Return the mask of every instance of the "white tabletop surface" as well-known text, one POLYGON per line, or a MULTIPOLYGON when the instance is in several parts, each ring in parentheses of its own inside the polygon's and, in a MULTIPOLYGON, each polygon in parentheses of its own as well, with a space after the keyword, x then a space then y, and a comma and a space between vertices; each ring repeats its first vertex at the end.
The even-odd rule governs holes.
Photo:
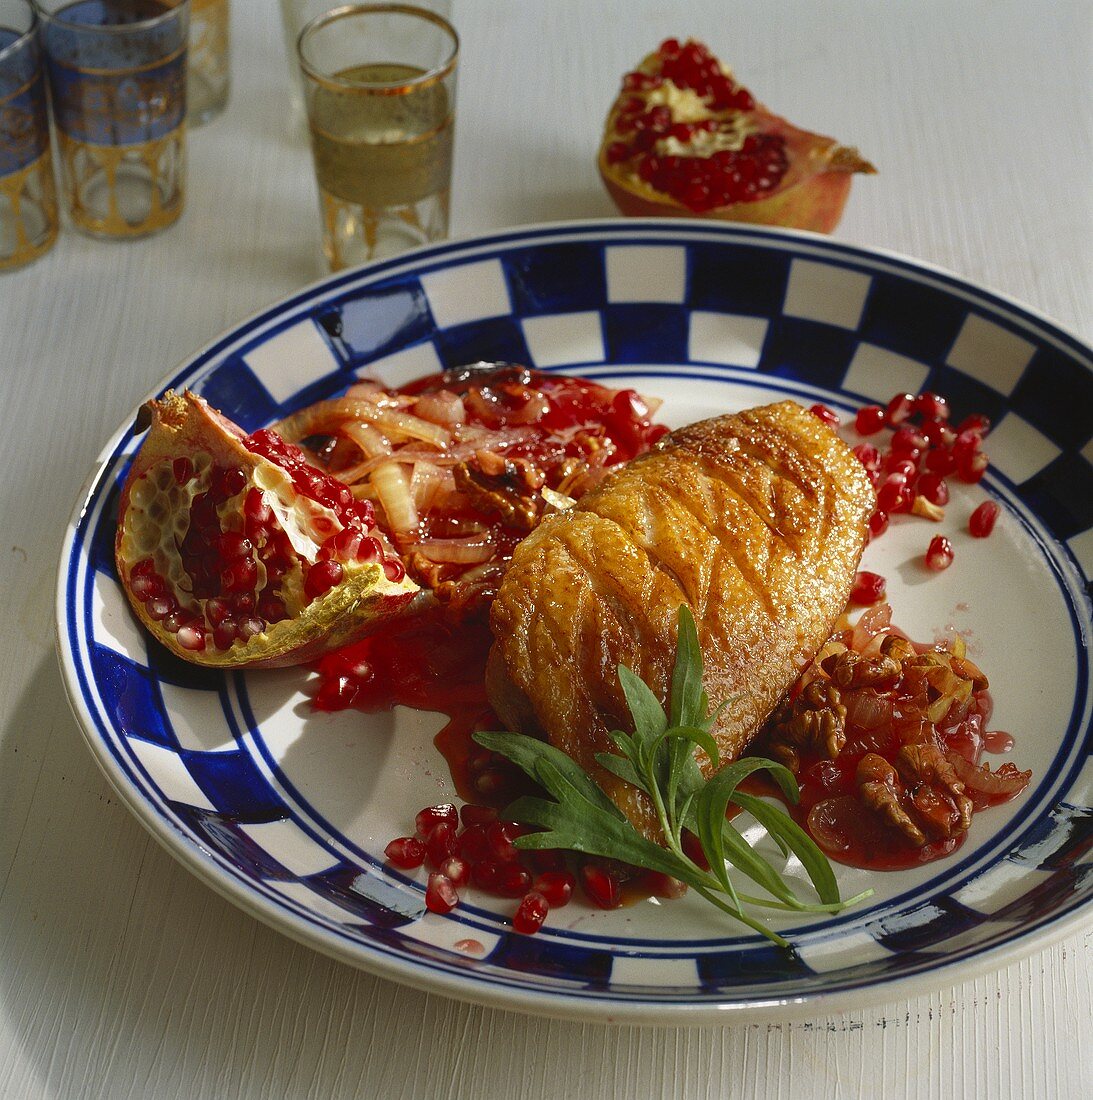
MULTIPOLYGON (((1093 1013, 1090 928, 1003 970, 916 998, 807 1021, 684 1029, 578 1025, 474 1007, 398 986, 334 962, 271 931, 218 896, 167 855, 117 801, 86 750, 64 697, 53 646, 53 583, 61 533, 82 481, 104 441, 173 366, 226 327, 319 276, 316 203, 306 142, 292 120, 277 9, 271 0, 235 0, 232 99, 224 116, 191 135, 188 208, 180 223, 158 237, 125 245, 90 241, 67 230, 46 258, 0 280, 0 1048, 0 1097, 262 1097, 491 1098, 772 1097, 1055 1097, 1093 1094, 1088 1045, 1093 1013)), ((612 214, 593 167, 600 124, 621 73, 668 34, 705 38, 766 101, 797 121, 860 146, 882 173, 857 182, 838 237, 923 258, 1035 306, 1087 340, 1093 335, 1093 102, 1090 89, 1093 19, 1086 1, 926 0, 916 3, 625 2, 457 0, 453 16, 464 38, 452 227, 458 236, 528 222, 612 214)))

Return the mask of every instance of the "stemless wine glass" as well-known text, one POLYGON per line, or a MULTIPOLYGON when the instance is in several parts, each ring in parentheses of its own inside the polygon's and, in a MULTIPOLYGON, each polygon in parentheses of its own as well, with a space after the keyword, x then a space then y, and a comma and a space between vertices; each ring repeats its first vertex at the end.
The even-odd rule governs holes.
POLYGON ((158 230, 176 221, 183 209, 186 76, 189 0, 38 0, 65 198, 74 226, 87 234, 108 238, 141 236, 158 230))
POLYGON ((56 239, 58 224, 57 205, 52 166, 44 74, 41 62, 38 20, 30 0, 0 0, 0 271, 22 265, 47 252, 56 239))
POLYGON ((226 107, 230 85, 230 19, 229 0, 190 0, 190 28, 187 91, 187 122, 190 127, 200 126, 217 116, 226 107))
POLYGON ((448 21, 431 11, 399 3, 342 6, 311 21, 299 36, 298 53, 304 78, 307 114, 322 215, 324 250, 332 270, 396 253, 447 236, 454 125, 458 36, 448 21))

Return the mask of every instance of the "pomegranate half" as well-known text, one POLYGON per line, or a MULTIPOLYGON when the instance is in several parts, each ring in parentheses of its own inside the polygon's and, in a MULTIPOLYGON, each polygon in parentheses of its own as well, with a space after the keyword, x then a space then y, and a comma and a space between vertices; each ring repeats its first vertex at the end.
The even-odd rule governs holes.
POLYGON ((248 435, 195 394, 171 392, 144 407, 150 419, 149 433, 135 458, 121 494, 115 552, 118 575, 137 617, 156 639, 184 660, 212 667, 276 666, 300 663, 362 637, 386 618, 405 611, 420 590, 376 524, 372 503, 356 500, 346 486, 306 462, 301 451, 267 429, 248 435))
POLYGON ((622 79, 622 88, 608 115, 597 162, 604 184, 622 214, 633 216, 696 216, 831 232, 840 220, 854 173, 874 173, 876 169, 853 148, 840 145, 837 140, 800 129, 766 109, 701 42, 668 39, 622 79))

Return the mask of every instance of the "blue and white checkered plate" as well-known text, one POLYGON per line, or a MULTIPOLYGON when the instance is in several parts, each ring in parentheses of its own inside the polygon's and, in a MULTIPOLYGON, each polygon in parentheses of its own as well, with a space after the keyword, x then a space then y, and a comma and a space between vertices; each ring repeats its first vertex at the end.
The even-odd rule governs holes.
POLYGON ((600 912, 573 901, 532 938, 513 933, 507 920, 516 904, 471 895, 447 917, 424 913, 422 880, 384 867, 385 842, 410 830, 415 809, 453 796, 446 765, 432 743, 441 716, 420 712, 314 714, 308 709, 306 669, 221 675, 182 664, 149 642, 130 615, 111 562, 118 490, 138 441, 128 424, 108 443, 68 528, 57 587, 59 646, 67 690, 93 754, 126 803, 166 847, 208 883, 261 920, 324 952, 392 979, 477 1002, 573 1018, 664 1023, 819 1013, 920 992, 1008 962, 1073 930, 1089 914, 1093 887, 1093 763, 1090 758, 1090 577, 1093 573, 1093 352, 1028 309, 925 265, 804 234, 692 222, 606 221, 523 229, 435 247, 325 280, 250 319, 187 361, 162 387, 191 387, 249 431, 344 387, 365 370, 391 384, 476 360, 507 360, 630 386, 665 400, 659 417, 673 425, 787 396, 841 410, 924 386, 948 395, 958 418, 975 409, 992 417, 991 470, 981 486, 956 485, 942 525, 901 521, 866 552, 866 565, 886 575, 896 621, 916 638, 960 632, 993 684, 994 726, 1016 736, 1012 759, 1034 779, 1017 800, 976 816, 968 841, 953 857, 909 871, 882 874, 837 867, 844 895, 872 886, 875 897, 836 918, 772 920, 796 947, 782 953, 691 897, 600 912), (1001 521, 989 540, 968 537, 967 516, 988 494, 1002 505, 1001 521), (955 564, 941 575, 920 566, 926 542, 942 530, 955 544, 955 564))

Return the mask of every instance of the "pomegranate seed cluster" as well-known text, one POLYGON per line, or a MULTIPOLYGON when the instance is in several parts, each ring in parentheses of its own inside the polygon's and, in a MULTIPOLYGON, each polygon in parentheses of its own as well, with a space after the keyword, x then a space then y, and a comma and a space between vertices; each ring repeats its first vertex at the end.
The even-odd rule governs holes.
MULTIPOLYGON (((388 864, 403 871, 428 870, 424 905, 431 913, 447 914, 459 904, 461 892, 473 887, 493 897, 519 901, 511 919, 514 931, 534 935, 542 926, 551 910, 567 906, 579 884, 586 898, 598 908, 611 909, 622 904, 622 886, 631 870, 604 860, 585 858, 574 874, 562 852, 554 850, 522 851, 513 842, 530 830, 516 822, 500 820, 497 809, 468 803, 458 810, 451 803, 422 808, 416 816, 414 834, 393 839, 384 850, 388 864)), ((663 895, 672 893, 665 884, 663 895)))
MULTIPOLYGON (((972 485, 981 481, 989 465, 988 454, 981 448, 991 426, 988 417, 974 412, 955 427, 950 421, 950 408, 945 398, 928 390, 917 395, 898 393, 884 406, 867 404, 857 411, 852 425, 860 436, 871 437, 889 428, 892 432, 885 447, 862 441, 852 449, 866 470, 877 494, 877 505, 868 525, 869 539, 879 538, 888 528, 892 514, 909 514, 940 522, 950 498, 949 477, 972 485)), ((849 602, 861 605, 880 603, 887 593, 883 576, 862 570, 855 575, 849 602)), ((937 572, 947 569, 955 557, 951 539, 938 534, 929 543, 922 561, 929 570, 937 572)), ((970 516, 967 529, 973 537, 986 538, 994 528, 1000 509, 994 501, 985 501, 970 516)), ((814 404, 809 411, 835 429, 841 424, 837 413, 824 404, 814 404)))
POLYGON ((184 577, 167 579, 158 571, 154 556, 140 558, 130 570, 130 590, 144 605, 148 616, 174 635, 182 648, 199 653, 209 648, 226 650, 259 634, 326 594, 343 580, 346 562, 382 562, 387 579, 398 581, 404 572, 399 560, 385 558, 382 543, 367 533, 376 527, 372 503, 356 501, 346 486, 308 464, 300 450, 266 429, 245 439, 246 448, 276 464, 290 479, 296 492, 335 514, 337 525, 317 513, 312 519, 319 534, 324 522, 331 528, 319 549, 318 560, 310 564, 298 555, 267 497, 240 466, 196 464, 186 455, 165 463, 170 472, 151 471, 154 482, 171 482, 190 494, 185 534, 177 545, 184 577), (184 608, 175 593, 187 589, 191 599, 184 608))
POLYGON ((729 75, 704 44, 692 40, 666 39, 651 60, 622 78, 623 97, 614 116, 613 137, 604 150, 608 165, 627 165, 649 186, 666 194, 698 214, 733 203, 757 201, 777 188, 789 167, 785 140, 780 135, 754 132, 756 125, 750 114, 756 107, 753 97, 729 75), (697 99, 710 117, 697 119, 678 118, 660 91, 665 88, 689 93, 692 103, 697 99))

